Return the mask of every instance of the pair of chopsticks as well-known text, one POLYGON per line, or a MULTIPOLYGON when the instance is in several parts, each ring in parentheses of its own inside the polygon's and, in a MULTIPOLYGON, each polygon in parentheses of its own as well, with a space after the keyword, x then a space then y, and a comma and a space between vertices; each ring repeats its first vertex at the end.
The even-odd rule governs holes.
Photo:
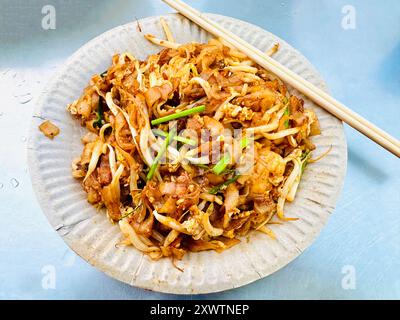
POLYGON ((178 0, 162 0, 167 4, 184 16, 215 36, 222 39, 242 52, 262 67, 272 72, 282 80, 307 96, 316 103, 332 114, 372 140, 396 156, 400 158, 400 141, 395 138, 354 112, 322 90, 318 88, 281 64, 250 44, 231 32, 222 27, 182 1, 178 0))

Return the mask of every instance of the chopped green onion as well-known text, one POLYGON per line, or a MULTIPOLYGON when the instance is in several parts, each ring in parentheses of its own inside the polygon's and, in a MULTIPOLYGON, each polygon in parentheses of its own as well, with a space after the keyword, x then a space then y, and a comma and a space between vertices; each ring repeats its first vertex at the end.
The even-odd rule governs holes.
POLYGON ((194 140, 188 138, 180 137, 182 136, 177 136, 173 138, 175 139, 175 140, 179 142, 193 146, 197 146, 197 142, 194 140))
POLYGON ((176 129, 172 129, 168 134, 163 144, 154 161, 152 165, 151 166, 146 178, 148 179, 146 180, 151 180, 158 166, 158 163, 163 155, 166 151, 168 146, 169 146, 171 140, 172 140, 176 133, 176 129))
POLYGON ((107 74, 108 70, 106 70, 100 74, 101 77, 105 77, 107 74))
POLYGON ((245 149, 250 143, 250 139, 246 137, 245 137, 241 139, 241 141, 240 145, 242 149, 245 149))
POLYGON ((213 168, 213 172, 218 175, 220 175, 226 168, 229 165, 231 158, 229 154, 225 154, 217 163, 213 168))
POLYGON ((165 132, 159 129, 154 129, 152 130, 155 135, 163 137, 167 137, 168 133, 165 132))
POLYGON ((239 179, 240 175, 237 175, 221 184, 212 188, 209 190, 209 194, 213 194, 214 195, 216 194, 224 188, 231 184, 235 182, 239 179))
POLYGON ((153 120, 151 122, 152 125, 157 125, 166 122, 184 117, 191 115, 195 113, 199 113, 204 111, 205 110, 205 106, 203 105, 195 107, 189 109, 179 112, 163 117, 153 120))
POLYGON ((98 108, 97 109, 96 113, 97 119, 93 123, 93 127, 96 128, 101 128, 103 124, 103 104, 102 97, 99 96, 98 108))
MULTIPOLYGON (((197 142, 194 140, 187 138, 186 138, 179 136, 175 136, 172 138, 176 141, 193 146, 197 146, 197 142)), ((159 129, 154 129, 153 132, 155 134, 162 137, 167 137, 168 134, 165 132, 159 129)))
MULTIPOLYGON (((289 107, 286 107, 286 109, 284 113, 284 116, 289 116, 290 114, 290 112, 289 107)), ((284 125, 286 129, 289 128, 290 125, 289 120, 288 118, 284 123, 284 125)))
MULTIPOLYGON (((225 170, 228 165, 229 165, 231 158, 229 154, 225 154, 217 163, 213 168, 213 172, 218 175, 222 174, 225 170)), ((241 148, 244 149, 250 144, 250 139, 246 137, 245 137, 241 139, 240 144, 241 148)))

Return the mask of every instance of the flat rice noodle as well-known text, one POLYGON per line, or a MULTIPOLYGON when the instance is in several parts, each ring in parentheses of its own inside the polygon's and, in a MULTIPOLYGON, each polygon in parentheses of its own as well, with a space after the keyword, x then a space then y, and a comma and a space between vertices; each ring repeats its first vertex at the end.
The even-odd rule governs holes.
POLYGON ((120 220, 121 216, 120 205, 120 195, 121 197, 120 188, 120 181, 119 181, 124 169, 124 165, 120 165, 110 184, 107 186, 102 188, 101 194, 109 216, 112 220, 116 221, 120 220))
POLYGON ((128 125, 123 114, 120 111, 115 118, 115 137, 118 144, 123 150, 128 151, 133 150, 135 146, 132 142, 131 133, 128 125))
POLYGON ((174 212, 175 214, 177 208, 176 205, 176 199, 172 198, 174 197, 169 196, 160 209, 158 209, 158 212, 164 214, 166 214, 170 216, 174 215, 174 212))
POLYGON ((163 101, 163 102, 167 101, 171 93, 172 93, 173 87, 170 83, 165 83, 160 86, 152 87, 147 90, 144 94, 146 101, 148 107, 151 108, 158 102, 163 101))

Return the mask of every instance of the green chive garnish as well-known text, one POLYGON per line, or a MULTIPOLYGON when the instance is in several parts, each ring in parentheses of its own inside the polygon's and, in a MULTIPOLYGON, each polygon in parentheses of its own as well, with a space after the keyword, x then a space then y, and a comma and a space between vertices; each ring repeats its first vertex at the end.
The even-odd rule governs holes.
POLYGON ((225 187, 226 187, 231 184, 235 182, 239 179, 240 175, 238 175, 234 177, 217 186, 216 186, 209 190, 209 194, 213 194, 213 195, 217 194, 220 191, 225 187))
POLYGON ((226 168, 229 165, 230 161, 231 158, 229 154, 225 154, 217 163, 213 168, 213 172, 218 175, 220 175, 226 168))
POLYGON ((148 179, 146 180, 151 180, 158 166, 158 164, 161 158, 166 151, 168 146, 169 146, 171 140, 172 140, 176 133, 176 129, 172 129, 168 134, 163 144, 154 161, 152 165, 151 166, 146 178, 148 179))
MULTIPOLYGON (((229 154, 225 154, 217 163, 213 168, 213 172, 218 175, 222 174, 225 170, 229 164, 231 159, 229 154)), ((246 137, 245 137, 241 139, 240 144, 241 148, 244 149, 250 144, 250 139, 246 137)))
MULTIPOLYGON (((289 107, 287 107, 284 113, 284 117, 285 116, 289 117, 290 113, 289 107)), ((284 123, 284 125, 286 129, 289 128, 290 125, 289 120, 288 118, 284 123)))
POLYGON ((175 140, 179 142, 193 146, 197 146, 197 142, 196 141, 191 139, 178 136, 177 136, 173 138, 175 139, 173 140, 175 140))
POLYGON ((245 137, 241 139, 240 145, 242 149, 245 149, 250 143, 250 139, 246 137, 245 137))
MULTIPOLYGON (((173 139, 176 141, 193 146, 197 146, 197 142, 196 141, 191 139, 178 136, 174 136, 173 139)), ((163 137, 167 137, 168 134, 165 132, 159 129, 154 129, 153 132, 156 135, 163 137)))
POLYGON ((93 127, 96 128, 101 128, 103 124, 103 116, 104 118, 103 109, 103 104, 102 97, 99 97, 98 107, 96 113, 97 119, 93 123, 93 127))
POLYGON ((153 120, 151 122, 152 125, 156 125, 167 122, 184 117, 197 113, 199 113, 205 111, 205 107, 206 106, 203 105, 179 112, 163 117, 153 120))

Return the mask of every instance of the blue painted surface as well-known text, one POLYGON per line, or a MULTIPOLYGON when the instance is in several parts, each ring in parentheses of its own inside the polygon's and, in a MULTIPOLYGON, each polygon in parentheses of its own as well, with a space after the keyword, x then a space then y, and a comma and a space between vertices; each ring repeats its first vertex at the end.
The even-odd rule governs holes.
MULTIPOLYGON (((2 99, 0 106, 0 215, 0 298, 101 299, 171 299, 179 296, 161 294, 130 287, 106 276, 75 256, 48 224, 34 197, 26 167, 26 140, 31 114, 35 99, 56 67, 88 40, 112 27, 143 17, 172 12, 158 0, 105 1, 16 1, 2 0, 0 5, 0 88, 2 99), (44 31, 41 27, 41 7, 50 3, 56 7, 57 30, 44 31), (56 289, 43 289, 44 266, 54 266, 56 274, 56 289)), ((343 192, 329 223, 312 246, 291 264, 269 277, 244 287, 217 294, 183 297, 187 299, 286 299, 355 299, 360 298, 383 299, 400 299, 400 177, 399 160, 363 137, 352 129, 346 127, 349 150, 348 172, 343 192), (351 289, 342 286, 346 266, 355 271, 355 288, 351 289)), ((303 53, 319 70, 327 82, 334 96, 396 137, 400 137, 400 3, 395 0, 380 1, 360 0, 226 1, 201 0, 187 2, 201 10, 231 16, 256 24, 286 40, 303 53), (342 7, 351 4, 356 10, 356 29, 342 29, 342 7)))

